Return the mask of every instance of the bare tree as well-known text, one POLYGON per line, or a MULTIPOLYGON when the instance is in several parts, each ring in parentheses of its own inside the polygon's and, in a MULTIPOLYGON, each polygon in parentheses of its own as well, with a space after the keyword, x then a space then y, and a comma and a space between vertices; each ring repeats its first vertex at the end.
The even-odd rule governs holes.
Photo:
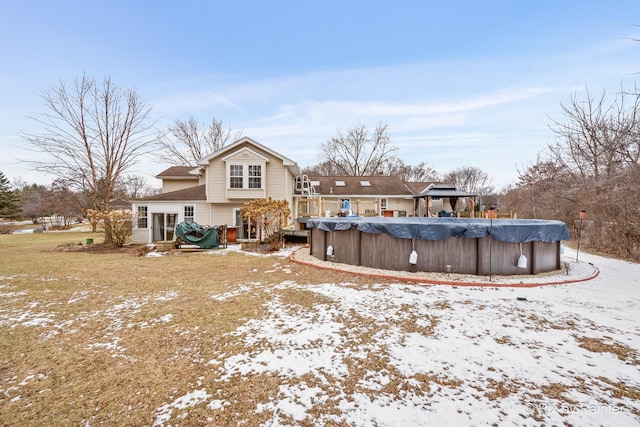
POLYGON ((608 101, 604 92, 596 98, 588 92, 580 100, 574 92, 568 103, 562 105, 564 120, 553 120, 550 126, 556 134, 557 140, 543 151, 537 162, 519 173, 518 183, 503 200, 508 200, 509 208, 527 216, 561 220, 577 233, 578 213, 581 209, 587 211, 586 231, 582 233, 584 245, 602 252, 634 260, 640 260, 640 223, 637 219, 640 215, 640 196, 637 190, 640 174, 639 152, 640 148, 640 93, 636 90, 620 90, 613 101, 608 101))
POLYGON ((155 139, 148 134, 150 127, 147 123, 150 107, 140 97, 134 89, 122 90, 107 76, 100 84, 83 74, 70 84, 61 81, 41 94, 47 112, 29 117, 43 127, 42 133, 22 133, 23 137, 34 146, 35 150, 46 155, 46 160, 30 160, 35 169, 63 179, 66 184, 87 191, 90 195, 93 208, 99 210, 109 210, 109 202, 120 178, 124 172, 137 163, 138 158, 152 145, 155 139))
POLYGON ((52 226, 64 227, 68 227, 74 219, 82 218, 83 209, 82 202, 82 198, 79 193, 71 191, 67 186, 65 181, 59 179, 53 181, 47 194, 46 201, 47 210, 50 214, 49 221, 52 226))
POLYGON ((45 202, 47 198, 49 190, 46 186, 35 184, 23 186, 21 190, 21 207, 23 216, 30 218, 34 224, 38 223, 39 219, 49 214, 46 207, 45 202))
POLYGON ((518 168, 518 179, 514 186, 504 193, 503 201, 508 204, 511 210, 517 211, 522 218, 565 218, 564 213, 567 206, 573 207, 577 201, 575 192, 569 190, 567 183, 571 182, 571 178, 563 168, 551 161, 541 159, 539 155, 536 162, 525 168, 518 168))
POLYGON ((320 175, 321 176, 335 176, 342 175, 341 170, 337 170, 334 164, 328 161, 324 161, 315 165, 308 166, 302 169, 301 173, 305 175, 314 176, 320 175))
POLYGON ((137 175, 128 175, 123 177, 119 180, 117 188, 118 196, 126 200, 133 200, 158 193, 161 189, 154 189, 146 182, 145 178, 137 175))
POLYGON ((214 117, 209 124, 199 124, 194 117, 190 116, 187 120, 177 119, 165 130, 160 131, 159 138, 161 149, 157 156, 162 161, 179 166, 192 166, 206 156, 224 147, 230 140, 234 141, 242 137, 242 131, 232 132, 231 128, 225 129, 222 122, 214 117))
POLYGON ((394 161, 398 148, 392 144, 387 132, 388 125, 380 123, 375 129, 371 136, 365 125, 362 125, 348 129, 345 133, 338 131, 338 135, 320 146, 321 156, 321 161, 326 163, 336 175, 355 176, 361 176, 376 175, 384 171, 390 162, 394 161))
POLYGON ((487 195, 493 192, 494 188, 491 178, 488 173, 476 167, 466 166, 449 171, 442 177, 444 182, 454 185, 457 189, 468 192, 480 195, 487 195))
POLYGON ((549 159, 571 173, 576 178, 583 182, 599 181, 601 177, 608 179, 624 169, 625 165, 638 163, 640 155, 640 97, 638 91, 628 92, 621 90, 612 103, 608 103, 605 91, 598 97, 592 96, 587 89, 585 98, 580 100, 575 92, 567 104, 561 104, 565 121, 552 120, 550 127, 557 137, 557 143, 548 145, 546 154, 549 159))
POLYGON ((425 162, 422 162, 414 166, 406 164, 400 159, 395 159, 395 161, 389 162, 386 173, 389 175, 399 176, 404 182, 430 182, 439 181, 441 178, 439 173, 425 162))
MULTIPOLYGON (((480 197, 490 195, 494 190, 491 179, 488 173, 476 167, 465 166, 447 172, 443 177, 443 181, 456 187, 456 189, 479 195, 480 197)), ((458 210, 469 209, 473 209, 474 207, 468 205, 468 200, 465 198, 461 199, 462 205, 458 210)))

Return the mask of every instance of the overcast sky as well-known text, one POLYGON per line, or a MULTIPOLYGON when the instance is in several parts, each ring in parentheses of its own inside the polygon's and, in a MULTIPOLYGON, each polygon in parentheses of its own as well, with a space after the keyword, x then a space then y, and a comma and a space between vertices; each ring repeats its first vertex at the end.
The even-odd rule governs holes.
MULTIPOLYGON (((158 128, 192 115, 202 122, 214 118, 307 167, 318 162, 319 146, 340 131, 363 123, 372 130, 380 121, 389 125, 389 134, 406 163, 414 165, 424 161, 441 173, 463 166, 476 166, 488 172, 498 187, 514 182, 518 167, 527 166, 553 137, 548 127, 551 118, 562 119, 559 106, 575 92, 612 93, 636 84, 640 63, 640 27, 640 0, 438 1, 360 2, 334 1, 164 1, 144 2, 112 0, 108 1, 4 1, 0 13, 0 169, 9 179, 48 184, 54 177, 34 173, 20 160, 31 156, 18 132, 42 130, 28 116, 46 111, 39 93, 60 80, 69 81, 84 73, 99 80, 108 75, 122 88, 135 88, 151 106, 158 128)), ((152 187, 160 184, 153 177, 168 165, 145 160, 132 173, 145 176, 152 187)))

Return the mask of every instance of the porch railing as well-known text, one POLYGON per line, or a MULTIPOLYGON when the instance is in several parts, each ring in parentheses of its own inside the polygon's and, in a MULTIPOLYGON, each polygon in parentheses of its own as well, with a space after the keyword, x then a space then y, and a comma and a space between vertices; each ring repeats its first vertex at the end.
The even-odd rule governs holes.
MULTIPOLYGON (((315 199, 304 199, 298 201, 298 216, 302 217, 306 216, 311 217, 320 217, 329 216, 334 217, 344 213, 342 202, 338 200, 329 200, 319 198, 315 199)), ((356 200, 349 203, 349 208, 353 214, 360 216, 381 216, 382 214, 380 202, 375 200, 368 201, 356 200)))

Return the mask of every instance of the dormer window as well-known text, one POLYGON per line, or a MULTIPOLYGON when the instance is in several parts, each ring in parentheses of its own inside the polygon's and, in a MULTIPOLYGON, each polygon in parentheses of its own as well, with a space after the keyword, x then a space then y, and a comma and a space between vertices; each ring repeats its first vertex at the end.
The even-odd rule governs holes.
POLYGON ((248 199, 266 197, 267 177, 267 166, 271 160, 267 157, 254 150, 245 147, 231 153, 222 159, 226 166, 226 197, 231 199, 250 198, 248 199))
POLYGON ((233 165, 233 163, 230 167, 230 188, 234 188, 239 189, 243 188, 243 165, 233 165))
POLYGON ((249 175, 249 188, 254 189, 258 189, 262 188, 262 165, 248 165, 249 175))
POLYGON ((234 189, 263 189, 263 173, 264 169, 262 164, 229 164, 229 188, 234 189))

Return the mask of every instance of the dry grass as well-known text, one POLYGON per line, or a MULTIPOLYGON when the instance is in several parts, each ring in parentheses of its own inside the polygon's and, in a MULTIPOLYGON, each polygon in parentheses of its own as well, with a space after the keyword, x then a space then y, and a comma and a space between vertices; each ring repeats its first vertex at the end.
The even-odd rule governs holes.
MULTIPOLYGON (((467 299, 454 304, 438 296, 427 311, 417 311, 409 303, 369 308, 384 312, 384 325, 355 309, 341 311, 335 300, 301 286, 283 286, 287 281, 302 284, 342 283, 344 287, 375 293, 386 291, 386 286, 372 286, 370 279, 353 274, 317 269, 281 258, 240 254, 174 253, 158 258, 140 257, 141 247, 117 250, 103 246, 101 235, 72 232, 0 236, 0 425, 52 426, 71 425, 151 425, 163 409, 170 413, 171 425, 258 425, 272 421, 273 411, 255 409, 283 398, 282 385, 322 390, 304 405, 309 415, 334 415, 340 420, 339 398, 355 405, 353 396, 364 395, 371 399, 389 400, 389 396, 428 396, 472 388, 476 390, 475 398, 498 402, 531 385, 505 377, 473 384, 450 373, 447 366, 405 377, 390 361, 393 356, 379 341, 380 334, 415 335, 435 338, 435 331, 457 305, 473 305, 478 312, 496 309, 467 299), (333 320, 342 326, 336 337, 347 373, 341 377, 327 370, 316 375, 282 376, 271 372, 231 375, 222 366, 231 356, 244 355, 249 359, 265 351, 312 351, 323 347, 326 337, 290 346, 261 338, 247 343, 246 327, 251 319, 270 319, 269 305, 274 303, 283 315, 320 323, 321 306, 335 313, 333 320), (204 388, 209 397, 184 409, 166 406, 186 394, 204 388), (206 406, 213 400, 228 402, 224 411, 206 406), (81 244, 91 237, 96 244, 89 248, 81 244)), ((638 399, 638 389, 602 377, 570 387, 559 383, 541 389, 544 396, 562 401, 571 389, 584 391, 593 386, 630 399, 638 399)), ((620 343, 575 337, 587 351, 609 351, 628 363, 637 364, 638 356, 620 343)), ((512 315, 533 331, 577 329, 570 319, 556 324, 529 313, 517 311, 512 315)), ((271 326, 294 338, 295 332, 274 316, 271 326)), ((498 334, 493 338, 498 345, 518 346, 510 336, 498 334)), ((281 413, 279 423, 295 425, 299 422, 281 413)), ((488 367, 487 371, 497 375, 500 368, 488 367)))
MULTIPOLYGON (((242 345, 228 333, 252 318, 263 316, 265 295, 274 291, 271 286, 289 280, 307 283, 350 282, 355 286, 364 283, 358 276, 317 270, 279 258, 251 256, 231 252, 221 256, 199 253, 177 254, 154 258, 137 257, 134 250, 107 250, 101 246, 102 235, 72 232, 0 236, 0 294, 0 374, 0 425, 126 425, 137 426, 151 424, 157 409, 169 400, 197 388, 199 383, 210 383, 223 373, 213 369, 201 369, 211 355, 243 351, 242 345), (253 290, 218 301, 211 297, 236 291, 239 285, 259 283, 253 290), (96 244, 91 251, 82 244, 91 237, 96 244), (171 321, 162 321, 168 314, 171 321)), ((243 421, 255 426, 269 418, 269 414, 252 414, 257 402, 265 402, 276 398, 281 379, 264 374, 241 380, 231 379, 224 394, 236 396, 238 404, 221 419, 219 413, 210 411, 208 420, 198 419, 197 411, 189 411, 181 425, 224 424, 234 425, 243 421)), ((277 291, 289 310, 297 311, 329 302, 314 293, 287 289, 277 291)))
POLYGON ((605 352, 610 353, 616 356, 621 360, 633 365, 640 365, 640 358, 637 352, 624 344, 605 338, 593 338, 581 336, 575 336, 576 339, 581 347, 593 352, 601 353, 605 352))

